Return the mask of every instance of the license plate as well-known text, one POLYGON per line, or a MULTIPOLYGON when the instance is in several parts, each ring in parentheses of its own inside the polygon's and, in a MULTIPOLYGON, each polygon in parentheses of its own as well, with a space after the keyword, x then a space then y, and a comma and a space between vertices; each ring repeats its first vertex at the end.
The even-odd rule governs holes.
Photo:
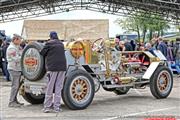
POLYGON ((40 86, 30 86, 30 92, 31 90, 33 94, 38 95, 42 93, 42 87, 40 86))

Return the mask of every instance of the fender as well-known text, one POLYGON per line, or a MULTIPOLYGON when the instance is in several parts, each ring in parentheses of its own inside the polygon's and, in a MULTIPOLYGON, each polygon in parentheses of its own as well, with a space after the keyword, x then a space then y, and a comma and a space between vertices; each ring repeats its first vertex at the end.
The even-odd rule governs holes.
POLYGON ((142 79, 150 79, 152 75, 155 71, 161 62, 160 61, 158 62, 152 62, 143 76, 142 79))

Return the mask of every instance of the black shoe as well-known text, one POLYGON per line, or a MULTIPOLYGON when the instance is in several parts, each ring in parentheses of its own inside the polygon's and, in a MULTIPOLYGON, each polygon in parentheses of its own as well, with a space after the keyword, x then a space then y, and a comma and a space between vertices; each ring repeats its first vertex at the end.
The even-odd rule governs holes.
POLYGON ((8 107, 21 107, 21 105, 16 103, 17 102, 12 102, 10 103, 9 103, 8 107))

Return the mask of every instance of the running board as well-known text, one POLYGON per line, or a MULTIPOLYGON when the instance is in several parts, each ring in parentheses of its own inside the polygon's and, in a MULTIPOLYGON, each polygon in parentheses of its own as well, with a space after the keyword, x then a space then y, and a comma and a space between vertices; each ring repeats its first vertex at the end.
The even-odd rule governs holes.
POLYGON ((103 85, 103 87, 108 89, 115 88, 129 87, 134 87, 139 84, 146 84, 150 82, 148 81, 140 81, 142 82, 137 82, 129 84, 121 85, 116 84, 112 85, 103 85))

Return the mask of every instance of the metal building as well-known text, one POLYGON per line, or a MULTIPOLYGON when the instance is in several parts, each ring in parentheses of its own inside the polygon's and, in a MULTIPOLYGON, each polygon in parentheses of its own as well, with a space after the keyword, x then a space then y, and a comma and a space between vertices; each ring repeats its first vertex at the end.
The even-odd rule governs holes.
POLYGON ((101 19, 97 20, 97 19, 95 20, 25 20, 24 23, 22 31, 22 35, 25 39, 30 41, 39 40, 47 40, 49 39, 49 35, 48 37, 50 31, 56 31, 58 34, 60 39, 66 40, 82 38, 83 39, 90 40, 94 40, 101 37, 106 38, 110 37, 109 36, 109 21, 105 19, 101 19))

